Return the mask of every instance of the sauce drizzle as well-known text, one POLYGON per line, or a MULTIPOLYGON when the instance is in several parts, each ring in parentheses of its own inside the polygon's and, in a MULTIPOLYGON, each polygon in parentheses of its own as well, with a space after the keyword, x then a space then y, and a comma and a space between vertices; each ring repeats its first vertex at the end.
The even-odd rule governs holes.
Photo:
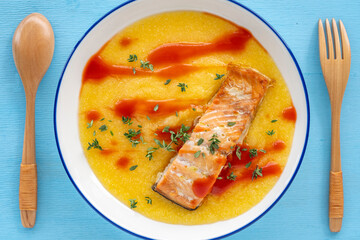
POLYGON ((100 113, 96 110, 90 110, 86 112, 86 116, 88 121, 90 122, 91 121, 96 121, 100 119, 100 113))
POLYGON ((283 117, 288 120, 293 121, 295 122, 297 118, 297 113, 295 108, 293 105, 289 107, 284 109, 282 113, 283 117))
POLYGON ((210 192, 213 185, 216 180, 215 178, 216 177, 210 176, 208 177, 197 179, 193 182, 192 189, 194 193, 197 197, 202 198, 204 197, 210 192))
MULTIPOLYGON (((241 152, 241 161, 236 155, 236 150, 232 154, 228 156, 227 161, 222 170, 211 191, 212 194, 216 195, 220 195, 225 192, 235 184, 246 181, 251 181, 253 172, 254 171, 259 160, 265 153, 257 150, 257 156, 250 157, 249 146, 245 145, 240 146, 241 152), (228 179, 228 176, 232 173, 236 176, 235 180, 228 179), (252 162, 250 166, 247 169, 246 166, 250 162, 252 162), (228 166, 230 162, 231 167, 228 166), (241 151, 246 150, 247 151, 241 151)), ((272 175, 279 176, 282 172, 281 166, 278 163, 270 161, 263 166, 259 166, 262 170, 263 177, 272 176, 272 175)))
POLYGON ((174 114, 175 116, 175 112, 191 108, 194 101, 185 101, 187 100, 180 101, 176 99, 160 100, 152 100, 137 98, 133 99, 122 99, 117 102, 115 106, 114 110, 117 116, 122 117, 122 116, 127 117, 132 117, 139 114, 141 115, 154 116, 162 116, 174 114), (154 111, 155 105, 158 105, 158 110, 154 111))
MULTIPOLYGON (((106 63, 100 55, 103 49, 101 49, 88 60, 83 73, 83 83, 88 81, 99 82, 108 76, 114 75, 131 76, 148 76, 153 74, 165 78, 176 78, 198 70, 205 67, 200 67, 189 64, 183 64, 184 61, 191 58, 219 52, 234 51, 240 51, 244 49, 248 40, 252 38, 252 34, 246 29, 238 26, 237 29, 233 32, 220 37, 213 42, 203 43, 168 43, 160 46, 151 51, 147 58, 154 66, 155 70, 154 72, 147 69, 143 69, 139 67, 135 68, 135 74, 132 66, 116 65, 106 63)), ((120 44, 123 46, 131 45, 132 39, 128 37, 125 37, 120 40, 120 44)))
POLYGON ((90 82, 100 83, 105 77, 116 75, 117 76, 149 76, 153 75, 158 76, 164 78, 176 78, 201 69, 200 67, 187 64, 177 64, 158 69, 155 68, 154 73, 150 70, 137 67, 135 69, 135 75, 134 72, 133 67, 129 66, 118 65, 114 65, 106 63, 99 54, 94 54, 96 55, 92 56, 85 67, 83 74, 83 83, 90 82))
POLYGON ((177 63, 180 63, 190 58, 197 57, 213 53, 228 51, 240 51, 244 49, 247 42, 252 36, 250 32, 244 28, 238 27, 237 30, 229 34, 223 36, 213 42, 209 43, 172 43, 164 44, 153 50, 148 56, 147 60, 156 65, 165 65, 177 63))
POLYGON ((129 37, 124 37, 120 40, 120 44, 125 47, 132 43, 132 39, 129 37))
POLYGON ((126 157, 122 157, 118 159, 115 165, 116 165, 117 168, 125 169, 128 165, 130 160, 128 160, 130 159, 126 157))

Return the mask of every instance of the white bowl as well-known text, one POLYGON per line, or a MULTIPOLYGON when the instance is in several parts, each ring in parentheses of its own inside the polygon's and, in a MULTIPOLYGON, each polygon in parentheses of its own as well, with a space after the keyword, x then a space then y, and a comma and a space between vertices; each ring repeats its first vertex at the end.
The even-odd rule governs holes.
POLYGON ((141 237, 159 239, 207 239, 225 236, 245 228, 265 214, 280 198, 285 192, 294 178, 300 166, 306 147, 309 129, 309 105, 305 83, 300 69, 293 55, 282 39, 269 24, 256 14, 241 4, 232 1, 217 0, 138 0, 125 3, 112 10, 96 22, 84 35, 76 45, 67 62, 59 82, 55 100, 54 115, 55 134, 58 150, 66 172, 76 188, 88 203, 101 215, 115 225, 128 232, 141 237), (203 11, 218 15, 250 30, 254 36, 264 47, 272 57, 282 74, 288 86, 298 117, 296 123, 292 147, 287 164, 277 183, 261 202, 243 214, 232 219, 209 224, 191 226, 168 224, 152 220, 132 210, 119 201, 103 187, 89 166, 82 149, 79 138, 78 117, 79 94, 81 86, 82 72, 89 58, 120 30, 138 20, 164 11, 188 10, 203 11))

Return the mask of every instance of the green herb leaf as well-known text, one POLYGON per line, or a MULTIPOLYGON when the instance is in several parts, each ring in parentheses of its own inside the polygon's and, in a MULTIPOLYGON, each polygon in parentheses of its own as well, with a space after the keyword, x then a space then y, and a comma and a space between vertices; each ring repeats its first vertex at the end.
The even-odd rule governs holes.
POLYGON ((162 148, 164 148, 164 146, 158 139, 154 139, 155 143, 158 145, 162 148))
POLYGON ((145 157, 149 159, 150 162, 153 158, 153 154, 158 148, 151 147, 147 149, 147 153, 145 157))
POLYGON ((164 85, 168 85, 171 81, 171 79, 170 79, 166 80, 166 82, 164 84, 164 85))
POLYGON ((163 134, 165 132, 169 132, 170 127, 168 126, 167 126, 162 130, 163 134))
POLYGON ((152 205, 152 199, 149 197, 145 197, 145 200, 148 202, 146 203, 152 205))
POLYGON ((274 135, 275 133, 275 131, 273 130, 269 131, 267 131, 266 134, 270 136, 274 135))
POLYGON ((220 143, 220 139, 219 141, 216 134, 214 134, 211 139, 208 140, 212 143, 209 146, 209 150, 211 154, 214 154, 215 153, 215 149, 216 151, 219 147, 218 144, 220 143))
POLYGON ((271 120, 271 123, 274 123, 278 121, 279 120, 273 119, 275 120, 271 120))
POLYGON ((198 151, 194 154, 194 157, 197 158, 200 156, 201 152, 200 150, 198 151))
POLYGON ((101 125, 103 126, 99 127, 99 130, 101 130, 101 132, 106 131, 108 129, 106 125, 101 125))
POLYGON ((231 173, 228 177, 227 175, 227 179, 235 181, 237 176, 233 174, 235 173, 231 172, 231 173))
POLYGON ((141 134, 141 129, 137 131, 133 130, 135 129, 130 129, 129 128, 128 133, 124 133, 124 135, 130 142, 131 144, 132 142, 132 147, 136 147, 136 145, 140 143, 140 141, 136 139, 133 138, 137 136, 140 134, 141 134))
POLYGON ((99 144, 98 140, 95 138, 91 144, 89 143, 88 143, 89 145, 87 149, 88 150, 92 149, 90 148, 96 149, 103 150, 101 146, 99 144))
POLYGON ((228 167, 231 168, 232 166, 230 162, 228 162, 228 167))
POLYGON ((136 74, 136 70, 134 66, 132 69, 134 76, 136 74))
POLYGON ((150 119, 150 117, 148 116, 146 116, 149 121, 150 119))
POLYGON ((128 62, 134 62, 135 61, 136 62, 138 60, 137 55, 133 54, 134 55, 130 55, 128 59, 127 58, 128 62))
POLYGON ((96 131, 94 129, 93 133, 93 136, 96 136, 96 131))
POLYGON ((229 126, 233 126, 237 123, 235 122, 228 122, 227 125, 229 126))
POLYGON ((200 138, 197 143, 198 147, 199 146, 204 142, 204 139, 202 138, 200 138))
POLYGON ((188 88, 187 84, 183 83, 178 83, 178 85, 177 86, 181 88, 181 92, 185 92, 186 90, 186 88, 188 88))
POLYGON ((142 128, 142 126, 140 125, 137 126, 140 128, 142 128))
POLYGON ((217 179, 222 180, 224 178, 220 177, 217 177, 217 179))
MULTIPOLYGON (((174 144, 178 145, 178 141, 181 140, 185 143, 190 137, 190 135, 186 132, 189 131, 190 127, 188 127, 183 124, 176 134, 174 131, 170 131, 168 127, 163 128, 163 132, 168 132, 171 134, 170 139, 171 137, 171 141, 168 145, 164 140, 162 143, 157 139, 154 139, 155 143, 161 148, 163 148, 168 151, 175 152, 175 151, 172 147, 173 142, 174 144)), ((153 134, 157 135, 156 133, 153 134)))
POLYGON ((249 168, 252 163, 251 161, 249 162, 244 166, 247 168, 249 168))
POLYGON ((250 153, 249 156, 251 158, 257 157, 258 153, 257 154, 257 149, 250 149, 249 152, 250 153))
POLYGON ((202 153, 202 157, 205 158, 205 153, 202 153))
POLYGON ((136 206, 138 202, 137 203, 136 199, 129 199, 130 203, 131 210, 132 209, 138 207, 136 206))
POLYGON ((134 171, 138 166, 139 165, 133 165, 135 166, 131 166, 129 169, 130 171, 134 171))
POLYGON ((133 122, 132 122, 130 117, 126 117, 122 116, 122 120, 124 124, 128 124, 129 126, 132 125, 133 122))
POLYGON ((247 151, 247 148, 243 148, 243 149, 240 150, 242 151, 247 151))
POLYGON ((264 176, 262 174, 262 168, 258 168, 258 165, 256 165, 256 169, 253 171, 252 176, 252 181, 255 177, 256 180, 258 176, 262 176, 260 177, 264 176))
POLYGON ((175 114, 177 118, 178 116, 178 112, 176 110, 175 114))
POLYGON ((106 118, 102 118, 102 119, 99 120, 102 121, 106 118))
POLYGON ((141 68, 146 69, 147 68, 151 70, 152 71, 153 71, 153 67, 152 63, 151 65, 149 61, 143 62, 145 61, 140 60, 141 65, 140 66, 141 68))
POLYGON ((159 107, 158 103, 154 108, 153 110, 156 112, 159 108, 159 107))
POLYGON ((218 80, 222 78, 225 74, 221 74, 221 75, 217 73, 216 74, 216 78, 214 78, 214 80, 218 80))
POLYGON ((93 125, 93 121, 92 119, 90 123, 87 123, 88 127, 87 125, 87 129, 91 128, 93 125))
POLYGON ((265 153, 266 153, 266 150, 262 149, 261 149, 258 151, 265 153))
POLYGON ((241 160, 241 156, 240 147, 237 147, 236 152, 236 156, 237 156, 239 160, 241 160))
POLYGON ((113 137, 115 135, 113 133, 110 129, 110 133, 113 137))

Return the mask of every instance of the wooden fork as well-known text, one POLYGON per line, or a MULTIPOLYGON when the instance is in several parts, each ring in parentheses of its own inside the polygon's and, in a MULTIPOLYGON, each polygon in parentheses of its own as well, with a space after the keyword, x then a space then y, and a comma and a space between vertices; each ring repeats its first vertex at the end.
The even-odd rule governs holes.
POLYGON ((327 86, 330 99, 331 107, 331 165, 329 189, 329 227, 332 232, 339 232, 341 229, 343 214, 343 183, 341 167, 340 144, 340 117, 342 101, 349 75, 351 62, 351 53, 349 41, 345 28, 341 20, 339 21, 341 41, 340 44, 337 26, 335 19, 332 19, 332 32, 327 18, 325 23, 327 39, 326 41, 323 26, 321 18, 318 23, 319 45, 319 51, 322 70, 325 81, 327 86))

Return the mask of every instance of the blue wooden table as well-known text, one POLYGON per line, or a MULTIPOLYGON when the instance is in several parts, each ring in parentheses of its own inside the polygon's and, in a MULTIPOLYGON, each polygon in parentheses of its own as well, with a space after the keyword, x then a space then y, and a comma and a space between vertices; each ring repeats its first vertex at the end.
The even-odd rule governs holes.
MULTIPOLYGON (((0 174, 0 239, 135 239, 137 238, 115 227, 99 215, 85 202, 72 185, 64 170, 56 148, 53 127, 53 107, 56 88, 64 65, 74 46, 81 37, 94 22, 110 10, 125 1, 122 0, 62 0, 56 1, 36 0, 32 1, 16 0, 8 1, 0 0, 0 143, 1 147, 0 174), (55 49, 53 61, 39 88, 36 101, 36 149, 38 169, 38 201, 37 222, 33 229, 22 228, 18 207, 19 168, 21 159, 25 112, 25 99, 23 87, 13 62, 12 51, 12 37, 16 27, 24 17, 33 12, 40 12, 48 18, 54 28, 55 38, 55 49)), ((308 88, 311 110, 310 134, 307 151, 298 175, 284 196, 273 209, 258 221, 246 229, 231 236, 227 239, 360 239, 360 174, 357 167, 360 163, 360 67, 360 1, 315 0, 292 1, 244 0, 240 2, 267 20, 280 34, 292 50, 300 65, 308 88), (352 64, 350 76, 343 102, 341 122, 342 168, 343 166, 345 203, 343 226, 340 233, 330 233, 328 226, 328 175, 330 167, 330 106, 326 86, 322 76, 318 54, 317 19, 332 18, 343 20, 349 36, 352 52, 352 64)))

